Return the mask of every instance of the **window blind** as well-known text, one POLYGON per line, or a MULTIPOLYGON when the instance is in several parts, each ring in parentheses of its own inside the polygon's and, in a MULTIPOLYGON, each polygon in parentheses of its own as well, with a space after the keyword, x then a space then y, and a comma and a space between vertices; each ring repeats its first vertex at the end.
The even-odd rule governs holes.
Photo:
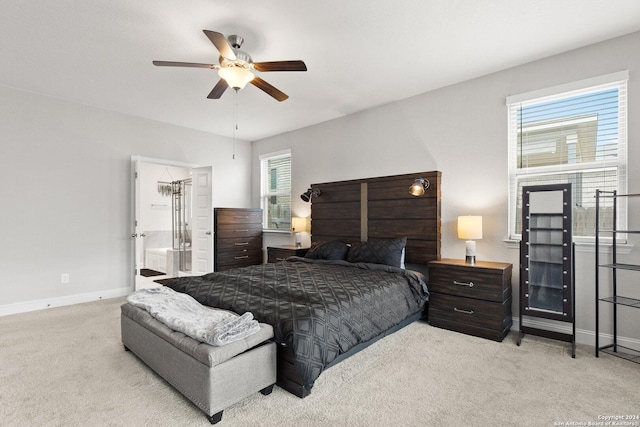
MULTIPOLYGON (((574 236, 583 237, 593 237, 595 229, 595 190, 616 190, 620 193, 626 192, 626 173, 627 169, 626 148, 626 79, 530 99, 520 99, 508 103, 509 116, 510 238, 519 238, 521 234, 522 186, 562 183, 572 183, 574 236)), ((626 209, 621 209, 620 222, 626 223, 626 209)), ((605 214, 602 220, 610 222, 613 217, 605 214)))

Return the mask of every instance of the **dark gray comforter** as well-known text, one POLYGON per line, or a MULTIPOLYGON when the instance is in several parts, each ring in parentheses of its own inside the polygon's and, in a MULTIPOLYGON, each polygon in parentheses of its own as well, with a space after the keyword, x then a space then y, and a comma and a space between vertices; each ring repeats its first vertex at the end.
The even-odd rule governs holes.
POLYGON ((420 275, 407 270, 375 264, 353 264, 342 261, 322 261, 293 257, 284 262, 259 265, 212 273, 203 276, 185 277, 163 280, 163 284, 177 291, 187 293, 204 305, 226 309, 242 314, 250 310, 258 321, 270 324, 274 327, 275 341, 293 348, 296 367, 309 390, 320 374, 336 357, 361 343, 368 341, 400 323, 407 318, 421 310, 428 297, 427 287, 420 275))

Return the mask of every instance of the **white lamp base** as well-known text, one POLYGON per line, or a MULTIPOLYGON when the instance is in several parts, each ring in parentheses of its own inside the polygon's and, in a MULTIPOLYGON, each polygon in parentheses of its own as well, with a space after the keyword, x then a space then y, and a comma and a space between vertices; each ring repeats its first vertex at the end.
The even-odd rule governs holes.
POLYGON ((476 261, 476 242, 472 240, 468 240, 467 242, 466 240, 465 255, 465 261, 467 264, 474 265, 476 261))

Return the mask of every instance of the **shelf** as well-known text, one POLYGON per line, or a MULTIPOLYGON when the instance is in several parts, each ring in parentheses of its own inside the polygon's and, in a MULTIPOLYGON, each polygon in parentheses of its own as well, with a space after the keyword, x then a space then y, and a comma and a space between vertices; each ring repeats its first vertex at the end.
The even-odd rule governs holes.
POLYGON ((640 363, 640 351, 626 347, 622 346, 618 344, 616 350, 614 350, 614 345, 612 344, 607 346, 601 347, 599 350, 604 353, 630 361, 636 363, 640 363), (620 349, 627 350, 625 351, 620 351, 620 349))
POLYGON ((615 264, 601 264, 600 267, 616 269, 632 270, 636 271, 640 271, 640 265, 628 264, 617 263, 615 264))
POLYGON ((530 258, 530 263, 550 264, 559 265, 563 265, 564 263, 564 261, 558 261, 554 260, 550 261, 534 259, 531 256, 530 258))
POLYGON ((555 227, 529 227, 529 231, 556 231, 563 232, 565 229, 562 227, 559 228, 555 227))
POLYGON ((640 230, 599 230, 599 233, 607 233, 626 234, 640 234, 640 230))
POLYGON ((600 301, 614 304, 627 306, 636 308, 640 308, 640 300, 633 298, 624 297, 618 296, 611 296, 613 297, 599 298, 600 301))
POLYGON ((529 242, 529 245, 534 246, 554 247, 562 247, 565 246, 561 243, 543 243, 529 242))

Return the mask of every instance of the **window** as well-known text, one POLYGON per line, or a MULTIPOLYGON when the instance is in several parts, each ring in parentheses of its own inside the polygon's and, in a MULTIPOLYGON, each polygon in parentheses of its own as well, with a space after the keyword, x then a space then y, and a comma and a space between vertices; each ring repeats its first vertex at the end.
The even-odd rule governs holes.
MULTIPOLYGON (((562 183, 572 183, 573 233, 577 240, 593 238, 595 230, 595 189, 625 193, 627 186, 626 172, 627 168, 626 91, 628 72, 624 71, 563 86, 507 98, 509 121, 509 237, 516 240, 521 238, 522 186, 562 183)), ((619 205, 619 227, 626 226, 626 206, 619 205)), ((603 227, 611 228, 613 216, 607 213, 601 217, 603 227)))
POLYGON ((268 230, 284 230, 289 231, 291 227, 291 155, 290 150, 280 152, 267 154, 260 156, 261 170, 261 206, 263 210, 263 227, 268 230))

